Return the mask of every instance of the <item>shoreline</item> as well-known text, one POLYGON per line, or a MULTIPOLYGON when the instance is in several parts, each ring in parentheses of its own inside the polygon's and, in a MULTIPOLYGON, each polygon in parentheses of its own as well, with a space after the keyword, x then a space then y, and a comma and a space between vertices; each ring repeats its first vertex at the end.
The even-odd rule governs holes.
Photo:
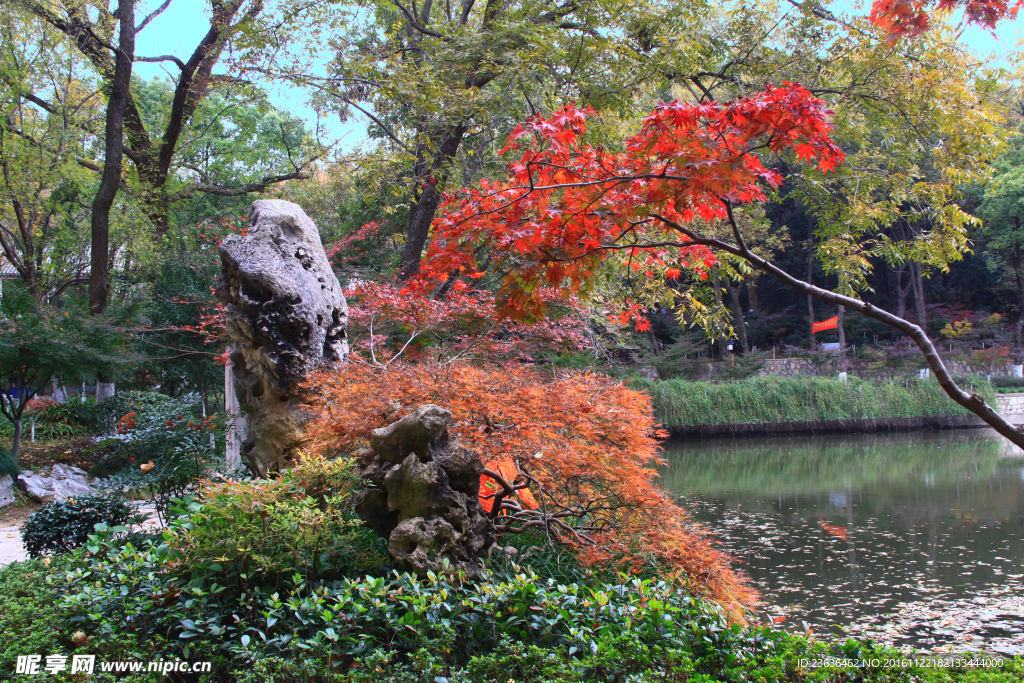
POLYGON ((662 428, 669 432, 672 438, 719 438, 741 436, 757 436, 799 434, 831 434, 885 432, 978 428, 990 427, 987 423, 975 416, 926 416, 922 417, 848 419, 832 420, 697 424, 693 425, 671 425, 662 423, 662 428))

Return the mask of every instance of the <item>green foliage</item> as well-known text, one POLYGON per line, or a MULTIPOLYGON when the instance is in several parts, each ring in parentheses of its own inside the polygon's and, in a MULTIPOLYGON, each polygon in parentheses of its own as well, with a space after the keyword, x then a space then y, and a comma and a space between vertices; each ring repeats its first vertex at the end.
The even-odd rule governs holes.
POLYGON ((363 526, 351 509, 351 493, 357 489, 356 473, 352 459, 342 458, 331 461, 312 460, 274 480, 261 480, 215 485, 204 489, 202 503, 192 501, 181 512, 186 513, 176 531, 167 537, 180 575, 203 581, 216 580, 219 585, 243 592, 257 586, 265 590, 278 590, 291 584, 297 571, 308 582, 317 583, 380 568, 387 560, 384 542, 363 526))
MULTIPOLYGON (((521 566, 505 572, 485 571, 471 581, 459 574, 431 575, 421 580, 407 574, 346 579, 322 585, 307 584, 299 574, 288 591, 276 592, 255 588, 240 593, 217 583, 215 575, 184 582, 166 560, 166 547, 118 547, 96 537, 88 565, 67 572, 68 591, 59 607, 99 643, 112 638, 161 643, 160 656, 213 660, 215 676, 231 672, 241 681, 353 683, 448 681, 503 683, 509 680, 568 682, 627 680, 748 681, 880 681, 963 681, 962 672, 870 667, 800 668, 797 660, 828 655, 869 659, 901 656, 867 642, 819 643, 765 627, 728 625, 716 605, 692 597, 669 582, 622 577, 612 582, 557 583, 521 566)), ((1021 673, 1024 661, 1018 660, 979 679, 1008 683, 1021 673)))
POLYGON ((62 403, 57 403, 47 400, 45 405, 36 411, 34 403, 26 412, 25 419, 30 421, 34 426, 37 439, 44 440, 68 440, 92 434, 97 426, 96 407, 94 403, 82 403, 72 400, 62 403))
POLYGON ((216 420, 198 417, 200 406, 198 397, 177 399, 153 392, 122 392, 101 405, 98 411, 100 422, 109 426, 116 424, 118 433, 99 441, 98 446, 113 448, 112 452, 97 463, 92 472, 95 476, 109 476, 111 484, 135 490, 147 489, 156 501, 158 513, 163 515, 172 499, 181 497, 196 480, 209 475, 223 463, 223 437, 216 420))
POLYGON ((0 446, 0 477, 9 476, 14 480, 18 476, 20 469, 18 466, 18 459, 9 451, 0 446))
MULTIPOLYGON (((510 680, 537 683, 582 683, 592 681, 751 681, 832 683, 841 680, 885 683, 1012 683, 1024 672, 1024 659, 1010 660, 1001 669, 984 671, 840 666, 804 669, 798 661, 830 655, 852 659, 882 659, 902 656, 867 642, 822 643, 765 627, 728 625, 717 605, 690 596, 675 583, 621 576, 610 581, 582 579, 565 583, 541 577, 527 566, 486 570, 472 580, 460 574, 431 575, 422 580, 407 574, 356 577, 316 584, 297 574, 284 591, 218 583, 219 569, 206 562, 200 575, 182 567, 168 543, 125 544, 101 526, 84 551, 49 560, 33 560, 0 569, 0 625, 6 637, 0 647, 0 675, 9 678, 18 653, 72 653, 71 634, 81 629, 89 639, 88 651, 101 659, 184 659, 213 661, 212 680, 282 683, 506 683, 510 680)), ((167 540, 210 521, 195 514, 172 525, 167 540)))
POLYGON ((17 655, 50 652, 60 646, 66 646, 68 634, 63 616, 58 610, 61 593, 60 586, 47 582, 48 578, 58 576, 72 566, 73 558, 62 557, 44 560, 39 559, 13 563, 0 568, 0 633, 4 634, 0 641, 0 679, 8 680, 13 673, 17 655))
MULTIPOLYGON (((98 372, 110 372, 128 359, 123 352, 124 333, 108 319, 101 316, 91 316, 81 309, 62 310, 40 304, 23 288, 8 287, 0 306, 0 412, 13 423, 20 420, 33 394, 55 377, 70 380, 91 376, 98 372)), ((17 454, 18 443, 11 450, 17 454)))
POLYGON ((31 515, 21 528, 21 535, 24 547, 31 557, 39 557, 49 554, 62 554, 84 545, 98 524, 106 524, 112 527, 130 523, 136 519, 135 511, 122 500, 92 495, 75 497, 49 503, 31 515))
MULTIPOLYGON (((68 620, 69 616, 61 606, 66 587, 66 573, 81 565, 82 559, 77 553, 57 557, 16 562, 0 568, 0 633, 4 634, 0 642, 0 680, 23 683, 41 679, 37 676, 14 674, 18 654, 69 654, 83 651, 75 649, 71 638, 78 628, 68 620)), ((86 652, 97 656, 98 660, 143 661, 151 658, 153 645, 139 643, 131 638, 119 636, 101 640, 89 640, 86 652)), ((161 678, 154 674, 116 675, 97 672, 89 680, 98 683, 154 683, 161 678)), ((49 680, 70 680, 61 677, 49 680)))
MULTIPOLYGON (((631 387, 645 391, 652 396, 659 421, 669 428, 699 425, 874 419, 950 416, 967 416, 973 414, 951 401, 935 380, 906 379, 900 382, 872 381, 851 377, 845 382, 826 377, 765 377, 718 384, 677 380, 657 381, 638 379, 631 380, 631 387)), ((994 392, 984 379, 967 377, 964 381, 990 403, 994 403, 994 392)))
POLYGON ((1005 376, 993 376, 990 381, 992 386, 997 389, 1011 389, 1019 391, 1024 391, 1024 378, 1005 376))

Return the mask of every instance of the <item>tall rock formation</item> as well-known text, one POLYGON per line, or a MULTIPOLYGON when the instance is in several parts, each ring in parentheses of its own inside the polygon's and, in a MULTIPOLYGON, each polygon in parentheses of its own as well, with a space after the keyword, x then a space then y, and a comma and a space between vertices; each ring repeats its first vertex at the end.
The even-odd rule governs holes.
POLYGON ((248 419, 248 433, 242 443, 242 456, 260 476, 286 467, 301 439, 307 417, 301 407, 301 386, 312 370, 345 362, 348 351, 346 332, 348 309, 342 290, 324 251, 317 227, 297 204, 280 200, 260 200, 253 202, 250 214, 251 227, 245 235, 229 235, 220 246, 222 273, 216 294, 225 305, 226 330, 232 342, 231 356, 237 397, 248 419))

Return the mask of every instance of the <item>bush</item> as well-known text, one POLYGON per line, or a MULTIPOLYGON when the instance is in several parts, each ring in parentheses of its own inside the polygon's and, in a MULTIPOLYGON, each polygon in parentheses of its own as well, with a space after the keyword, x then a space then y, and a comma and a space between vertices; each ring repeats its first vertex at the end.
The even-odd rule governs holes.
POLYGON ((991 378, 991 385, 997 389, 1001 390, 1024 391, 1024 378, 1020 378, 1007 376, 996 376, 991 378))
MULTIPOLYGON (((52 677, 15 674, 17 657, 28 654, 51 655, 80 653, 71 638, 78 629, 61 605, 67 585, 66 573, 82 565, 83 557, 74 553, 54 558, 35 559, 0 567, 0 634, 0 681, 25 683, 42 680, 70 680, 65 677, 52 677)), ((89 641, 85 653, 96 655, 98 660, 108 659, 145 661, 151 658, 152 649, 142 647, 131 638, 119 636, 107 639, 89 641)), ((160 676, 152 674, 105 674, 98 671, 88 679, 93 683, 156 683, 160 676)))
POLYGON ((37 559, 24 562, 16 562, 0 569, 0 632, 3 636, 0 640, 0 680, 8 680, 13 673, 17 655, 52 652, 60 641, 59 635, 65 632, 64 623, 58 611, 60 592, 46 581, 49 575, 70 564, 66 559, 45 560, 37 559))
POLYGON ((109 484, 128 490, 148 489, 159 514, 164 516, 171 500, 184 496, 198 479, 208 476, 223 464, 223 438, 215 420, 199 417, 199 400, 177 399, 153 392, 125 392, 100 405, 100 421, 117 429, 118 433, 100 441, 98 446, 111 448, 111 452, 92 468, 91 475, 108 477, 109 484), (153 462, 153 467, 143 471, 139 466, 153 462))
POLYGON ((97 524, 116 526, 128 523, 136 518, 132 508, 121 500, 98 496, 78 496, 49 503, 30 516, 21 529, 21 534, 24 546, 31 557, 38 557, 48 554, 62 554, 84 545, 97 524))
POLYGON ((350 495, 356 488, 356 475, 353 461, 340 459, 331 461, 310 458, 300 466, 284 474, 279 479, 213 484, 201 490, 202 503, 192 502, 183 511, 187 516, 187 526, 178 525, 166 538, 177 562, 179 575, 217 581, 220 585, 243 589, 259 586, 276 590, 289 583, 298 571, 308 582, 319 582, 377 569, 387 564, 386 543, 363 525, 351 509, 350 495))
POLYGON ((100 644, 108 641, 160 643, 160 657, 212 660, 214 681, 235 678, 241 683, 414 683, 445 680, 449 683, 503 683, 514 680, 536 683, 582 683, 586 681, 766 681, 952 682, 972 680, 1005 683, 1020 681, 1024 660, 1018 659, 997 670, 974 673, 940 669, 839 666, 805 669, 797 665, 800 658, 818 659, 827 655, 856 660, 902 657, 901 653, 864 642, 818 642, 765 627, 728 625, 720 608, 668 582, 622 577, 612 582, 590 581, 565 584, 542 579, 526 566, 507 571, 486 570, 472 580, 460 574, 431 575, 422 580, 407 574, 347 579, 316 585, 297 575, 289 589, 279 592, 254 586, 242 592, 221 585, 215 571, 189 579, 179 576, 166 548, 116 546, 97 541, 90 565, 68 572, 69 590, 60 607, 100 644))
MULTIPOLYGON (((530 487, 521 495, 524 507, 559 511, 583 533, 552 523, 546 535, 573 550, 584 565, 613 574, 619 570, 656 575, 682 572, 717 600, 737 606, 755 602, 755 592, 703 530, 689 523, 688 515, 658 483, 659 444, 649 396, 606 377, 570 371, 551 375, 512 363, 496 369, 469 364, 391 363, 386 372, 354 359, 341 372, 325 371, 311 378, 307 449, 320 454, 348 453, 368 440, 372 430, 399 419, 424 403, 436 404, 452 412, 451 430, 465 448, 477 451, 486 466, 530 487)), ((497 517, 501 526, 520 527, 530 512, 512 521, 509 514, 497 517)), ((486 494, 493 481, 484 477, 481 491, 486 494)))

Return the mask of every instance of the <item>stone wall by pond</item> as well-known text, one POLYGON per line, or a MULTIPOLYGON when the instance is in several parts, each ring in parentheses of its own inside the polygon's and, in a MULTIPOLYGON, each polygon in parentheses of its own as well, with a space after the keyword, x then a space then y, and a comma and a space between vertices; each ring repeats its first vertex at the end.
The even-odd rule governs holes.
POLYGON ((998 394, 996 397, 996 409, 1001 414, 1009 421, 1015 424, 1024 424, 1024 393, 1014 393, 1012 394, 998 394))

